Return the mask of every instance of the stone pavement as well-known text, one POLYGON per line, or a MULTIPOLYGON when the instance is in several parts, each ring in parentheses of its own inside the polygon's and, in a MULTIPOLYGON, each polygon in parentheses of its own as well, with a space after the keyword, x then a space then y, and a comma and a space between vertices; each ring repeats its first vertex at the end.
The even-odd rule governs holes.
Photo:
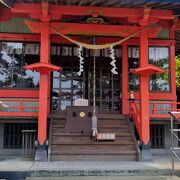
POLYGON ((79 176, 75 177, 45 177, 47 178, 43 177, 29 177, 25 179, 28 180, 180 180, 180 178, 176 176, 172 177, 168 176, 157 176, 159 177, 155 176, 124 176, 126 177, 119 176, 101 177, 103 176, 96 177, 98 176, 87 176, 85 177, 79 176))
POLYGON ((6 159, 0 160, 0 171, 29 171, 32 167, 34 163, 33 161, 23 161, 19 158, 9 158, 11 159, 6 159))
MULTIPOLYGON (((39 180, 41 180, 40 176, 41 177, 52 177, 56 180, 55 176, 62 177, 68 176, 63 180, 71 180, 70 176, 74 176, 74 180, 78 180, 78 176, 103 176, 108 178, 104 179, 102 180, 109 180, 108 175, 115 178, 110 180, 118 180, 116 176, 121 176, 121 180, 126 180, 127 178, 122 176, 133 176, 135 178, 137 175, 139 178, 139 180, 144 180, 142 176, 146 176, 147 180, 155 180, 158 176, 159 180, 165 180, 166 176, 171 176, 171 164, 170 157, 166 156, 153 156, 154 160, 153 162, 129 162, 123 161, 125 162, 117 161, 68 161, 46 162, 41 162, 23 161, 19 159, 6 159, 0 160, 0 174, 4 172, 25 172, 31 177, 39 177, 39 180), (157 176, 156 177, 151 176, 157 176)), ((176 162, 175 165, 176 175, 180 177, 180 162, 176 162)), ((84 180, 91 180, 91 177, 89 177, 84 180)), ((103 178, 97 177, 96 180, 100 180, 103 178)), ((131 180, 131 177, 127 179, 131 180)), ((36 178, 32 179, 36 180, 36 178)), ((58 179, 62 180, 62 178, 58 179)))
MULTIPOLYGON (((76 176, 81 175, 87 175, 94 176, 109 175, 113 176, 120 175, 124 176, 131 175, 144 175, 148 176, 155 175, 171 175, 171 160, 170 156, 153 156, 154 161, 152 162, 131 162, 123 161, 125 162, 117 161, 68 161, 46 162, 36 162, 32 165, 31 170, 33 175, 35 176, 39 176, 39 172, 45 171, 44 172, 44 174, 48 175, 53 174, 54 177, 57 173, 58 176, 68 176, 72 175, 76 176)), ((176 162, 175 165, 176 174, 180 177, 180 162, 176 162)))

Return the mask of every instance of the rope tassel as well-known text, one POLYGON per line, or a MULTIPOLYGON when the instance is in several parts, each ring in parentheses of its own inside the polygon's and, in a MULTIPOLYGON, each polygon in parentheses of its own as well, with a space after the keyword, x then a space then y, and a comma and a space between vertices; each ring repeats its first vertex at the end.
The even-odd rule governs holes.
POLYGON ((110 64, 111 66, 112 64, 112 67, 111 72, 116 75, 119 73, 115 70, 117 69, 115 62, 116 64, 115 54, 115 50, 114 52, 113 46, 110 46, 110 54, 111 52, 110 57, 112 60, 110 64))
POLYGON ((78 50, 77 48, 78 53, 79 63, 79 70, 77 74, 79 75, 77 76, 81 76, 81 75, 84 70, 84 65, 83 67, 84 61, 83 62, 84 58, 83 59, 81 52, 82 54, 82 46, 79 46, 78 50))

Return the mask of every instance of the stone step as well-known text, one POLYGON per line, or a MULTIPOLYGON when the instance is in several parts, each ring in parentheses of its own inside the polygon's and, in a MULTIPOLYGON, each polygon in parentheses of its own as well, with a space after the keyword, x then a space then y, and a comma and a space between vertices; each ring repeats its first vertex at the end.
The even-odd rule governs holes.
MULTIPOLYGON (((64 133, 64 129, 63 128, 59 129, 61 128, 54 128, 52 132, 52 136, 59 136, 63 135, 63 136, 67 133, 64 133)), ((127 132, 118 131, 119 132, 115 133, 117 138, 118 137, 131 137, 131 134, 130 133, 126 131, 127 132)), ((90 136, 90 134, 82 134, 80 135, 85 135, 90 136)), ((77 134, 72 134, 73 136, 77 134)), ((97 131, 100 132, 104 132, 102 131, 97 131)), ((69 135, 69 133, 66 134, 69 135)))
POLYGON ((98 133, 115 133, 117 138, 113 141, 94 141, 91 137, 91 131, 89 134, 77 133, 65 133, 64 130, 66 122, 61 115, 60 120, 56 115, 56 119, 53 119, 52 127, 51 150, 51 155, 50 159, 53 160, 93 160, 129 160, 133 161, 137 159, 137 151, 125 116, 123 116, 117 113, 105 113, 101 114, 98 114, 98 133))
MULTIPOLYGON (((54 135, 52 136, 52 140, 51 140, 53 144, 55 143, 59 144, 57 143, 61 144, 63 142, 74 142, 74 143, 78 142, 89 143, 89 142, 97 144, 95 143, 111 143, 111 142, 112 141, 95 141, 88 135, 86 136, 67 135, 62 135, 58 136, 54 135)), ((112 142, 119 143, 120 145, 120 143, 125 144, 135 144, 132 142, 132 138, 130 137, 126 137, 116 136, 116 139, 113 141, 112 142)))
POLYGON ((53 146, 54 145, 62 146, 63 145, 87 145, 91 146, 96 145, 113 145, 111 146, 118 145, 133 145, 134 147, 134 143, 131 141, 127 142, 129 141, 88 141, 90 142, 86 141, 64 141, 60 142, 52 141, 51 145, 53 146))
POLYGON ((98 123, 97 127, 100 128, 105 128, 103 127, 112 128, 119 128, 124 129, 122 128, 128 129, 129 127, 126 122, 126 125, 124 122, 124 124, 118 123, 120 122, 115 123, 111 123, 111 122, 108 123, 104 122, 106 123, 102 122, 104 123, 99 122, 98 123))
MULTIPOLYGON (((112 119, 106 118, 108 119, 98 119, 98 124, 103 125, 105 124, 110 125, 114 125, 118 126, 125 125, 127 124, 126 120, 122 119, 123 120, 119 119, 112 119)), ((64 124, 66 123, 66 120, 64 119, 53 119, 52 122, 53 120, 53 125, 64 124)))
POLYGON ((53 128, 64 128, 66 126, 63 124, 53 124, 53 128))
POLYGON ((108 148, 110 149, 104 148, 100 149, 94 148, 88 149, 84 148, 78 149, 74 148, 72 152, 72 150, 67 148, 68 146, 63 145, 63 146, 53 149, 51 152, 52 155, 82 155, 111 155, 115 154, 113 155, 135 155, 137 154, 136 150, 132 149, 125 149, 127 150, 121 149, 112 149, 108 148))
POLYGON ((126 128, 114 127, 100 127, 99 129, 98 127, 98 132, 101 133, 130 133, 130 130, 126 128))
POLYGON ((51 157, 51 161, 58 161, 56 160, 65 161, 136 161, 137 159, 136 154, 129 155, 128 153, 128 155, 120 154, 116 154, 110 155, 111 154, 101 155, 103 154, 86 155, 88 154, 82 155, 83 154, 79 155, 73 155, 67 154, 69 155, 52 155, 51 157))
POLYGON ((114 119, 121 120, 125 120, 126 118, 126 117, 120 114, 114 114, 116 113, 109 114, 111 113, 101 113, 103 114, 99 114, 97 115, 98 119, 112 119, 116 120, 114 119))
POLYGON ((102 143, 96 144, 87 144, 80 143, 82 144, 69 144, 53 145, 53 144, 51 145, 52 153, 55 152, 61 152, 62 154, 62 150, 64 152, 69 152, 71 154, 78 154, 84 152, 82 153, 87 153, 87 154, 92 152, 93 153, 99 154, 104 153, 110 154, 114 152, 115 153, 123 152, 125 154, 129 152, 130 151, 135 151, 135 147, 134 144, 121 145, 117 144, 100 144, 102 143))

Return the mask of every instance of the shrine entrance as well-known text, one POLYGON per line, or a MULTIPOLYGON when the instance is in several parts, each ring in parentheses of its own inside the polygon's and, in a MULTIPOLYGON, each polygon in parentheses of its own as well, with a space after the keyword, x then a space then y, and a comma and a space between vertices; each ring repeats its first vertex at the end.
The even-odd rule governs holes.
MULTIPOLYGON (((77 56, 78 54, 76 46, 64 45, 53 45, 51 49, 51 58, 52 64, 64 67, 62 73, 55 71, 53 72, 51 78, 51 110, 65 110, 67 106, 73 106, 74 99, 80 98, 84 98, 89 100, 89 105, 92 106, 93 104, 93 60, 92 51, 83 48, 82 55, 84 58, 84 70, 80 76, 78 76, 79 66, 79 60, 77 56)), ((115 48, 115 53, 117 70, 118 74, 114 75, 111 71, 112 67, 110 64, 112 60, 109 56, 109 49, 99 50, 95 50, 96 64, 96 106, 101 110, 117 111, 121 111, 121 81, 122 71, 121 50, 120 46, 115 48)))

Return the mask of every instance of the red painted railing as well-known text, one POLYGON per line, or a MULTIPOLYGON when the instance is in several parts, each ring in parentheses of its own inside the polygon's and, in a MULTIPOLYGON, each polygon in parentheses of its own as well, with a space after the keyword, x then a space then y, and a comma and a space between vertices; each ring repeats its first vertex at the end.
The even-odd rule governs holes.
MULTIPOLYGON (((153 101, 151 102, 150 100, 149 107, 149 114, 150 118, 168 118, 169 120, 170 116, 168 112, 175 111, 180 112, 180 102, 164 101, 165 102, 161 101, 162 102, 158 101, 153 101)), ((135 99, 137 100, 131 100, 130 103, 130 114, 132 114, 132 110, 134 110, 134 113, 137 113, 137 110, 139 114, 141 112, 139 112, 140 110, 139 106, 140 108, 139 100, 135 99), (135 106, 138 109, 136 110, 135 111, 135 106)), ((178 115, 179 116, 180 118, 180 115, 178 115)))
MULTIPOLYGON (((150 119, 152 118, 161 119, 165 119, 165 118, 170 120, 170 114, 167 112, 178 111, 180 112, 180 102, 172 102, 168 101, 162 102, 156 102, 154 101, 149 103, 149 113, 150 119)), ((141 132, 143 127, 141 127, 141 123, 140 110, 139 100, 135 100, 133 99, 128 103, 130 104, 129 109, 130 116, 132 119, 135 125, 139 135, 139 136, 141 140, 141 132)), ((177 116, 179 115, 178 119, 179 117, 180 119, 180 114, 177 115, 177 116)))
MULTIPOLYGON (((0 116, 23 116, 27 117, 28 116, 32 116, 36 117, 38 116, 38 112, 39 106, 38 99, 21 99, 11 98, 13 99, 7 98, 1 98, 0 101, 0 116)), ((180 113, 180 102, 176 102, 166 101, 162 102, 156 101, 154 101, 149 103, 149 112, 150 118, 170 118, 170 115, 167 113, 170 111, 179 111, 180 113)), ((140 115, 139 104, 139 100, 131 100, 130 103, 130 114, 134 121, 137 129, 139 132, 140 128, 140 115)))
POLYGON ((139 135, 141 134, 140 121, 140 113, 138 108, 134 100, 130 100, 130 116, 133 120, 139 135))
MULTIPOLYGON (((180 102, 170 102, 166 101, 164 102, 150 102, 150 107, 149 105, 150 113, 150 118, 170 118, 170 116, 168 112, 175 111, 180 112, 180 102)), ((180 115, 178 115, 179 116, 180 118, 180 115)))
POLYGON ((19 116, 24 117, 22 116, 29 117, 27 116, 36 117, 38 116, 38 107, 39 109, 38 103, 38 99, 17 99, 3 98, 1 99, 0 100, 0 116, 8 116, 10 117, 15 116, 19 116))

